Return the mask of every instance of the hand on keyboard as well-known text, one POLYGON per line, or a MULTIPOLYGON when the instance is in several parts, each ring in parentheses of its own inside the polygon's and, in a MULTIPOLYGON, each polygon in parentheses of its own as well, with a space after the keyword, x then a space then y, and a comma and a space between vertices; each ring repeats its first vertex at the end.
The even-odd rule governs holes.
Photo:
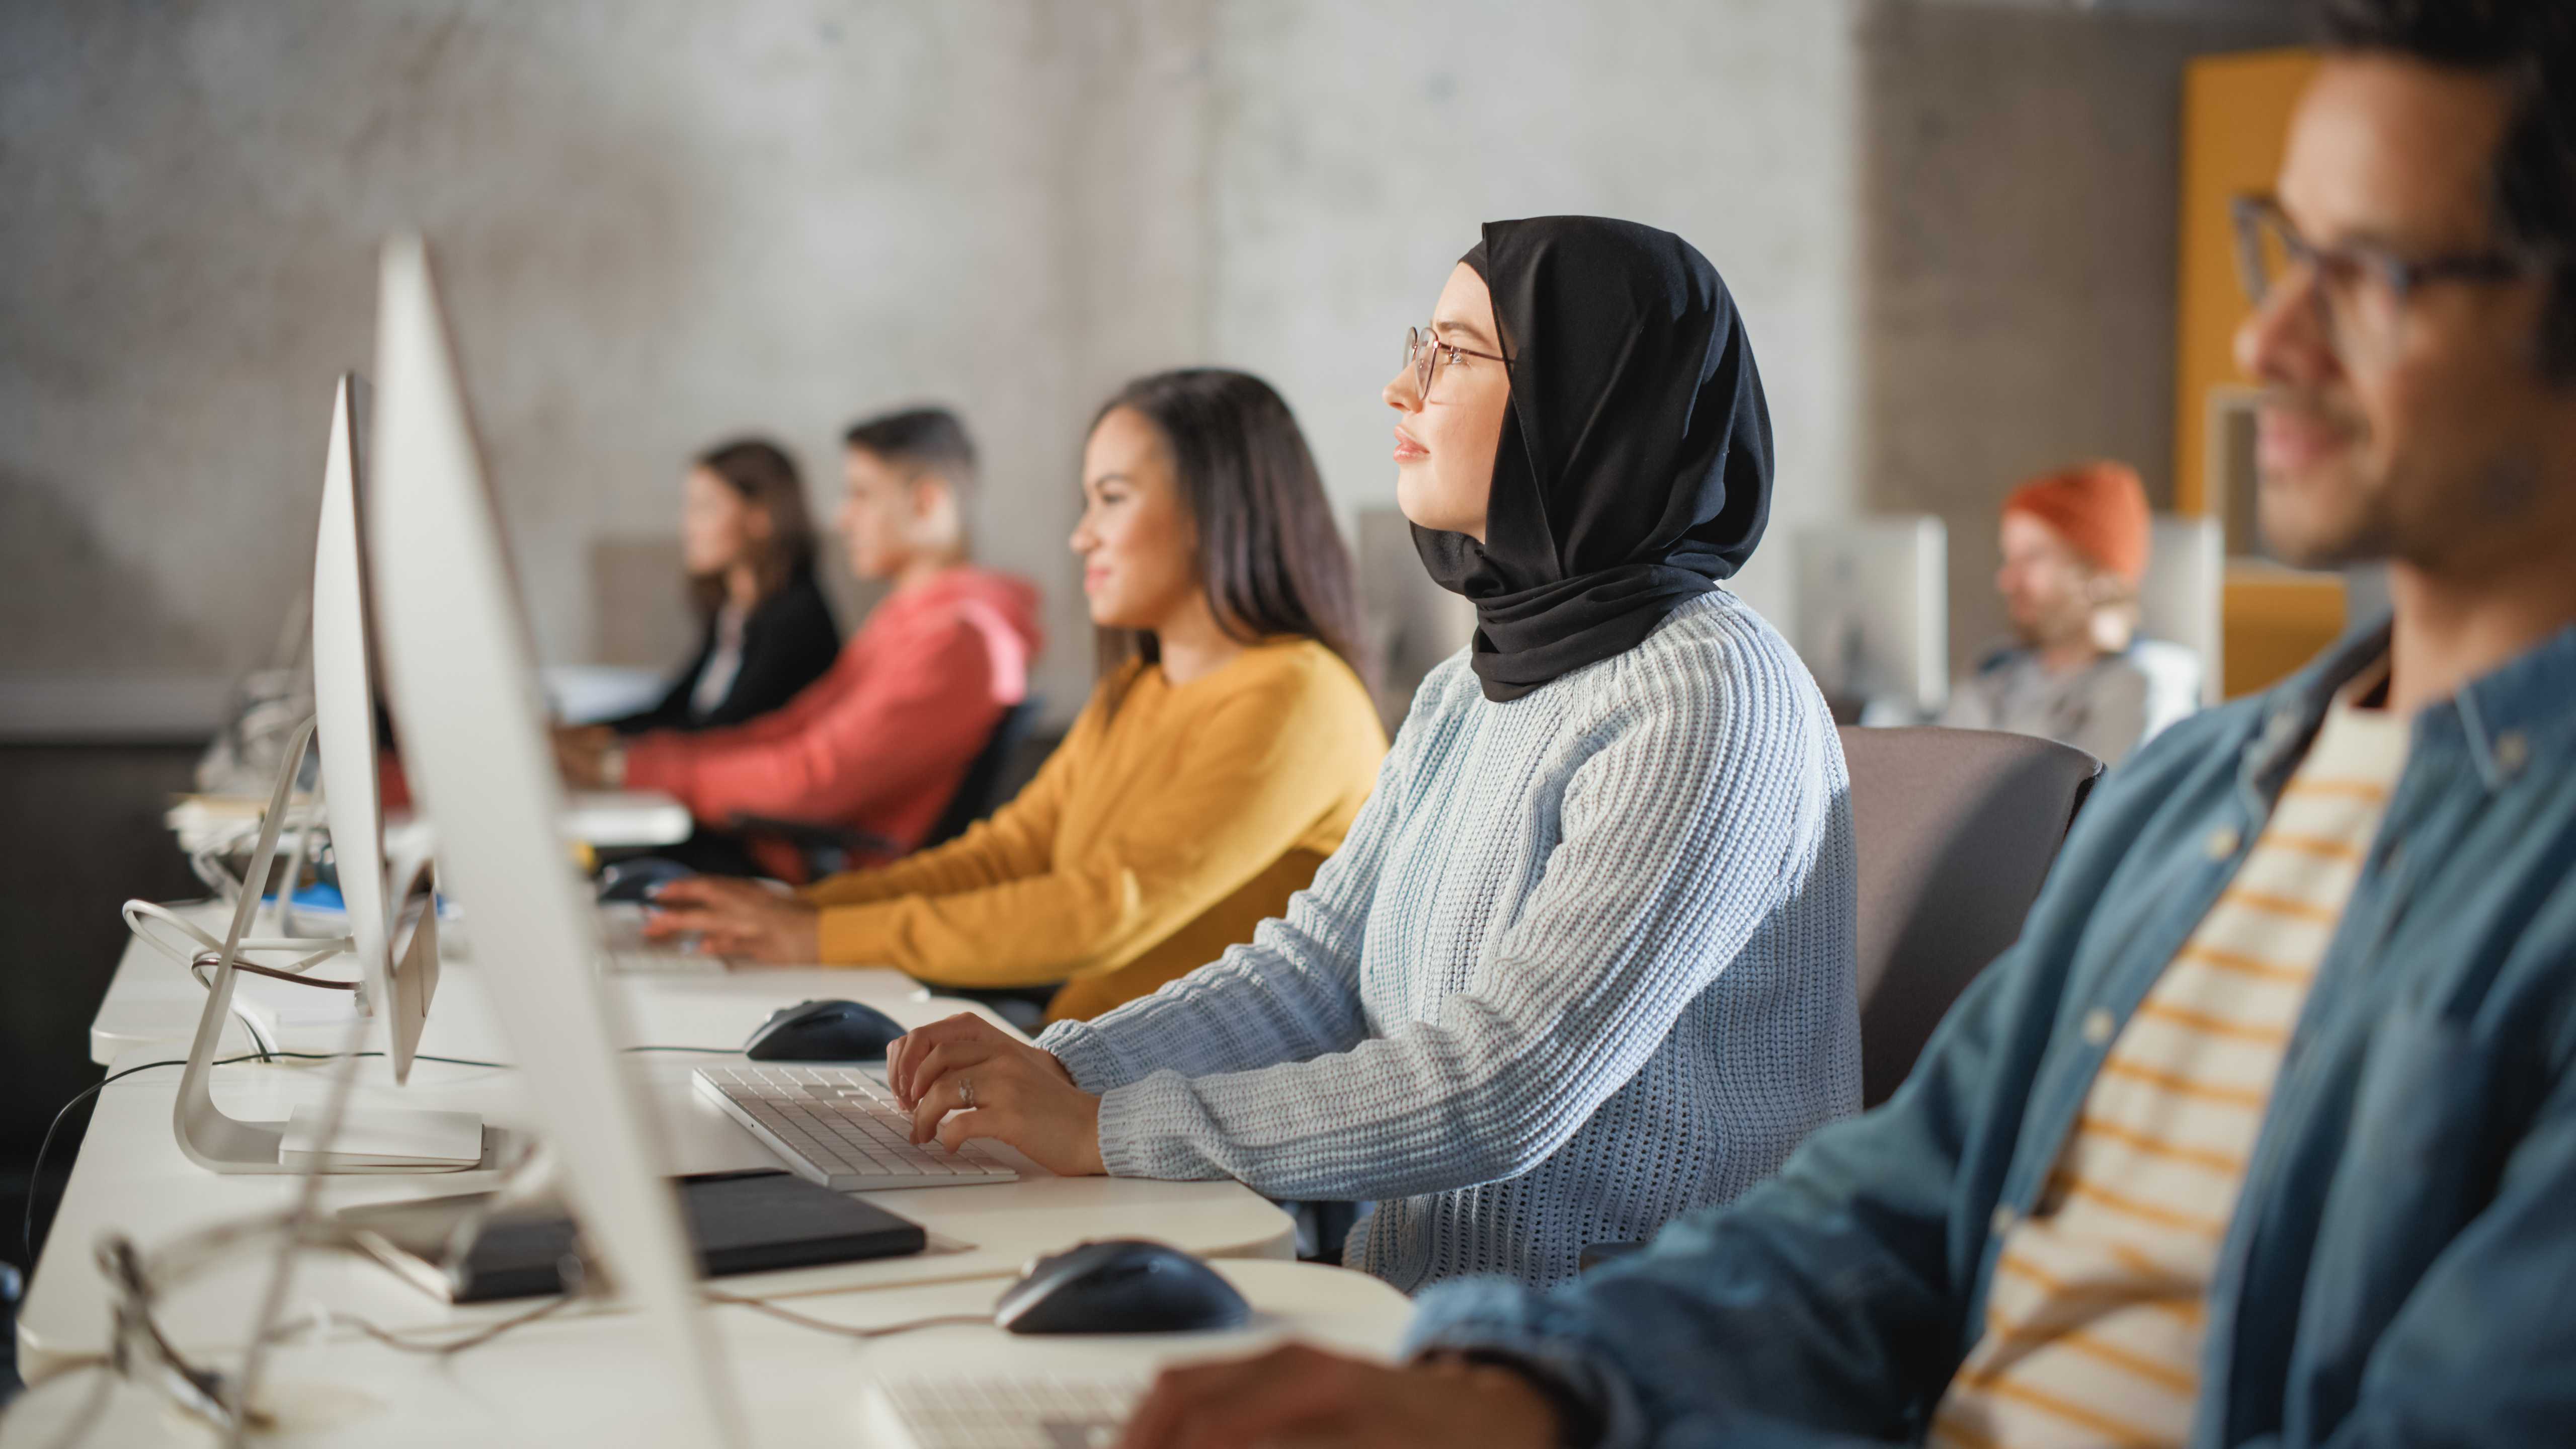
POLYGON ((1099 1098, 1081 1090, 1055 1056, 1018 1040, 980 1016, 960 1014, 918 1029, 897 1040, 888 1051, 887 1079, 899 1102, 914 1114, 913 1142, 938 1141, 953 1151, 971 1139, 988 1138, 1005 1142, 1058 1175, 1105 1175, 1099 1144, 1099 1098))
POLYGON ((1014 1181, 1018 1173, 978 1148, 960 1152, 911 1144, 911 1122, 883 1088, 858 1069, 748 1060, 736 1065, 709 1065, 691 1073, 698 1090, 761 1140, 798 1173, 842 1192, 1014 1181))
POLYGON ((701 876, 663 883, 651 897, 652 912, 645 926, 647 938, 659 942, 695 933, 704 951, 774 965, 819 962, 819 909, 750 881, 701 876))

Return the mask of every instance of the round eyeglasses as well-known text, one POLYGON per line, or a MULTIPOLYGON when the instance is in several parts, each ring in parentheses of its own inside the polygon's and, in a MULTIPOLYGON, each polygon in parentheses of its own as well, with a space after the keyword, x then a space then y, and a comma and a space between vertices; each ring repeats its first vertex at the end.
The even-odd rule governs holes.
POLYGON ((1462 357, 1472 357, 1504 362, 1508 360, 1498 354, 1476 351, 1441 340, 1430 328, 1409 328, 1406 335, 1405 360, 1415 371, 1418 398, 1427 402, 1436 366, 1444 353, 1452 366, 1462 357))
POLYGON ((2258 309, 2306 280, 2314 289, 2310 300, 2335 356, 2347 366, 2377 368, 2393 364, 2403 353, 2406 304, 2414 291, 2436 282, 2495 283, 2524 279, 2535 270, 2527 261, 2498 252, 2458 254, 2411 260, 2363 243, 2323 248, 2303 238, 2277 202, 2270 197, 2240 196, 2231 203, 2240 283, 2258 309))

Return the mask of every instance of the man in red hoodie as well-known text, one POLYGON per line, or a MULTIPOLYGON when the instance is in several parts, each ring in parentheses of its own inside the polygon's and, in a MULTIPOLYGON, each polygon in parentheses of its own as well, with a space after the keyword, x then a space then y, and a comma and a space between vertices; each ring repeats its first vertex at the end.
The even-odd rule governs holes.
MULTIPOLYGON (((937 820, 1004 711, 1026 697, 1028 668, 1042 646, 1038 590, 1025 579, 970 564, 964 507, 977 479, 975 451, 960 421, 945 409, 923 408, 875 418, 852 426, 845 436, 846 495, 836 521, 858 578, 890 580, 894 588, 844 646, 833 668, 779 710, 737 726, 694 733, 654 732, 620 741, 584 734, 564 736, 560 752, 567 777, 576 786, 663 790, 684 801, 703 827, 723 829, 739 814, 849 827, 911 848, 937 820)), ((802 877, 785 849, 756 849, 755 857, 778 873, 802 877)))

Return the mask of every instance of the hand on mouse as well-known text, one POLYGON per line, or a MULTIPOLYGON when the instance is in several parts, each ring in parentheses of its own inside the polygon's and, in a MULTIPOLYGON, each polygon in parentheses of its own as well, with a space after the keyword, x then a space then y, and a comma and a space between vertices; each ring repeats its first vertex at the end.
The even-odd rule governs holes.
POLYGON ((1005 1142, 1058 1175, 1103 1175, 1106 1171, 1099 1149, 1099 1097, 1083 1092, 1054 1055, 1017 1040, 979 1015, 959 1014, 910 1032, 888 1047, 887 1082, 899 1102, 914 1113, 913 1143, 937 1139, 952 1152, 969 1139, 989 1138, 1005 1142))
POLYGON ((707 953, 744 957, 767 964, 810 964, 819 960, 819 910, 796 898, 747 880, 700 876, 668 882, 653 892, 643 934, 649 939, 664 940, 695 933, 707 953))
POLYGON ((1413 1448, 1454 1444, 1462 1449, 1548 1448, 1562 1442, 1556 1410, 1528 1379, 1510 1369, 1436 1354, 1404 1367, 1387 1367, 1293 1343, 1248 1360, 1164 1369, 1127 1423, 1120 1449, 1223 1449, 1285 1443, 1413 1448))

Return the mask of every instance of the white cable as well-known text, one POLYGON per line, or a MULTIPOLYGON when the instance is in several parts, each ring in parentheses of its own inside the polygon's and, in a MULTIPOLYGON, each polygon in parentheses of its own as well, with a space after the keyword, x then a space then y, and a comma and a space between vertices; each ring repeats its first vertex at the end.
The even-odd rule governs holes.
MULTIPOLYGON (((221 953, 224 942, 164 905, 132 898, 122 908, 123 917, 134 935, 180 966, 192 967, 199 951, 181 949, 144 923, 154 920, 184 933, 202 949, 221 953)), ((355 949, 351 936, 250 938, 240 943, 242 952, 312 953, 291 965, 272 968, 300 975, 333 955, 355 949)))
MULTIPOLYGON (((221 957, 223 942, 165 906, 142 900, 128 900, 121 909, 125 922, 138 939, 186 969, 208 991, 214 988, 208 971, 221 957), (149 922, 172 927, 193 940, 202 949, 182 951, 149 922)), ((329 958, 353 949, 351 938, 289 938, 246 939, 240 952, 309 952, 299 959, 267 970, 298 977, 329 958)), ((283 1050, 277 1039, 241 1001, 234 1002, 228 1014, 243 1028, 256 1052, 265 1057, 283 1050)), ((315 980, 312 985, 337 985, 315 980)))

